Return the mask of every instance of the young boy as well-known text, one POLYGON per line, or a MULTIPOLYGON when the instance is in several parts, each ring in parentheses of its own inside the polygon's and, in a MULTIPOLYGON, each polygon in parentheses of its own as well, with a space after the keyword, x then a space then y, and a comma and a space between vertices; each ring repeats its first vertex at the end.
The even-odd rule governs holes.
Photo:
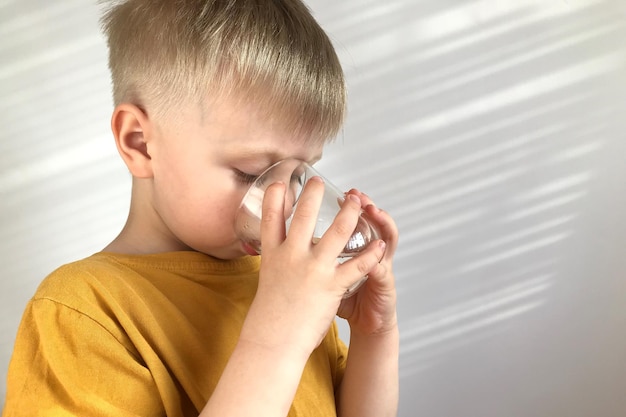
POLYGON ((380 417, 396 415, 398 396, 398 333, 392 258, 398 241, 394 221, 357 190, 350 191, 331 228, 317 244, 310 242, 324 185, 321 180, 307 183, 288 234, 284 230, 282 182, 270 186, 263 203, 263 258, 249 256, 234 230, 234 214, 251 180, 271 164, 288 156, 313 163, 321 157, 324 143, 336 134, 344 117, 345 89, 342 70, 329 40, 300 0, 129 0, 111 6, 102 22, 108 37, 115 106, 111 124, 117 147, 133 178, 130 214, 122 231, 103 251, 54 271, 42 284, 24 312, 10 366, 4 416, 336 416, 380 417), (354 259, 339 265, 336 259, 354 228, 361 209, 380 226, 383 237, 354 259), (338 337, 334 316, 346 317, 351 329, 349 352, 338 337), (369 280, 353 297, 342 300, 343 292, 367 273, 369 280))

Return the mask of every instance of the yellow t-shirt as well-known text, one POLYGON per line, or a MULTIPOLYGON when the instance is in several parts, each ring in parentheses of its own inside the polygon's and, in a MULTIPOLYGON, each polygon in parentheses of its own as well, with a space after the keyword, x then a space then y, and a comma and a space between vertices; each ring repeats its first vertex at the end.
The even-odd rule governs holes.
MULTIPOLYGON (((197 416, 210 397, 238 339, 241 327, 257 288, 259 265, 259 257, 246 257, 230 261, 221 261, 193 251, 136 256, 99 253, 80 261, 63 266, 45 279, 28 305, 22 319, 8 373, 6 402, 2 417, 25 416, 197 416)), ((289 416, 336 416, 334 391, 343 376, 347 352, 334 323, 322 344, 313 352, 306 366, 289 416)), ((247 400, 243 391, 241 401, 247 400)))

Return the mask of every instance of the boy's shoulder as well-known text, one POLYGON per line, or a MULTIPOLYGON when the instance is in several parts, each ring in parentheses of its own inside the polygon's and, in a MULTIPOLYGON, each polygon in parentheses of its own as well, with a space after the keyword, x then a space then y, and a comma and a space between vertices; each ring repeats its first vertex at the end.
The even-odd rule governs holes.
POLYGON ((44 278, 28 303, 24 317, 36 323, 47 323, 56 329, 47 331, 64 334, 81 323, 95 323, 96 327, 89 327, 91 332, 96 328, 103 329, 128 348, 132 348, 119 324, 119 318, 124 316, 125 312, 122 301, 129 297, 123 295, 124 280, 113 260, 96 254, 83 259, 68 263, 59 267, 44 278))
POLYGON ((113 258, 98 253, 88 257, 62 265, 45 277, 42 281, 31 299, 32 303, 45 302, 52 302, 88 314, 109 310, 105 305, 118 304, 120 297, 126 299, 129 288, 133 286, 132 280, 128 280, 129 272, 113 258))
POLYGON ((110 260, 97 254, 89 257, 62 265, 48 275, 40 284, 35 294, 34 298, 47 297, 57 294, 57 295, 70 294, 76 295, 78 291, 91 289, 102 281, 103 273, 108 279, 117 275, 111 273, 115 268, 114 263, 110 260))

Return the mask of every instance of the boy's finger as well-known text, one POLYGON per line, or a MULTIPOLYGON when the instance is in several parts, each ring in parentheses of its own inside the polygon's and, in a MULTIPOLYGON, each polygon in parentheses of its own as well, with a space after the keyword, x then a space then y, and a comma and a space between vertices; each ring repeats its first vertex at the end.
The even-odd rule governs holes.
POLYGON ((366 194, 362 192, 355 188, 354 188, 344 194, 348 195, 351 194, 356 196, 360 199, 361 203, 361 207, 363 208, 371 204, 374 204, 371 198, 366 194))
POLYGON ((264 248, 276 247, 282 243, 285 237, 285 220, 284 216, 285 192, 285 183, 278 182, 270 185, 266 190, 263 199, 262 211, 261 232, 261 240, 264 248))
POLYGON ((364 217, 369 221, 377 225, 381 235, 380 237, 386 242, 387 248, 384 260, 391 260, 397 248, 399 235, 397 227, 394 221, 388 213, 378 208, 370 197, 357 189, 353 188, 346 193, 346 196, 353 195, 359 198, 363 207, 364 217))
POLYGON ((316 246, 315 251, 321 256, 337 257, 343 251, 345 246, 354 232, 357 224, 359 215, 361 211, 359 198, 352 195, 347 195, 338 213, 335 217, 331 225, 316 246))
POLYGON ((320 207, 323 198, 324 184, 323 180, 319 177, 313 177, 306 183, 298 201, 297 206, 293 214, 288 235, 288 239, 294 244, 303 244, 308 248, 312 243, 312 239, 315 228, 320 207))
POLYGON ((399 237, 399 233, 396 225, 394 221, 388 213, 378 208, 372 204, 369 205, 364 208, 364 215, 371 221, 377 225, 381 233, 381 238, 386 242, 387 246, 385 257, 385 259, 391 259, 393 256, 397 247, 399 237))
POLYGON ((339 267, 343 272, 341 275, 343 280, 342 284, 348 288, 359 280, 366 276, 377 267, 379 263, 384 256, 386 248, 385 241, 379 240, 374 242, 358 255, 340 265, 339 267))

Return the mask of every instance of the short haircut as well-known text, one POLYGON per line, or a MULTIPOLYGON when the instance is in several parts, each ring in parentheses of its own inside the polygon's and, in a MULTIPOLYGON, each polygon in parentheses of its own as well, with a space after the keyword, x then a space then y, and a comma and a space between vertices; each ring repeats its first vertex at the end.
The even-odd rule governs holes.
POLYGON ((100 21, 108 40, 114 104, 130 102, 165 118, 177 105, 191 100, 200 103, 225 97, 234 97, 256 105, 264 117, 278 121, 283 128, 316 141, 332 139, 341 129, 346 110, 346 89, 343 71, 330 39, 313 17, 305 4, 298 0, 128 0, 111 2, 100 21))

